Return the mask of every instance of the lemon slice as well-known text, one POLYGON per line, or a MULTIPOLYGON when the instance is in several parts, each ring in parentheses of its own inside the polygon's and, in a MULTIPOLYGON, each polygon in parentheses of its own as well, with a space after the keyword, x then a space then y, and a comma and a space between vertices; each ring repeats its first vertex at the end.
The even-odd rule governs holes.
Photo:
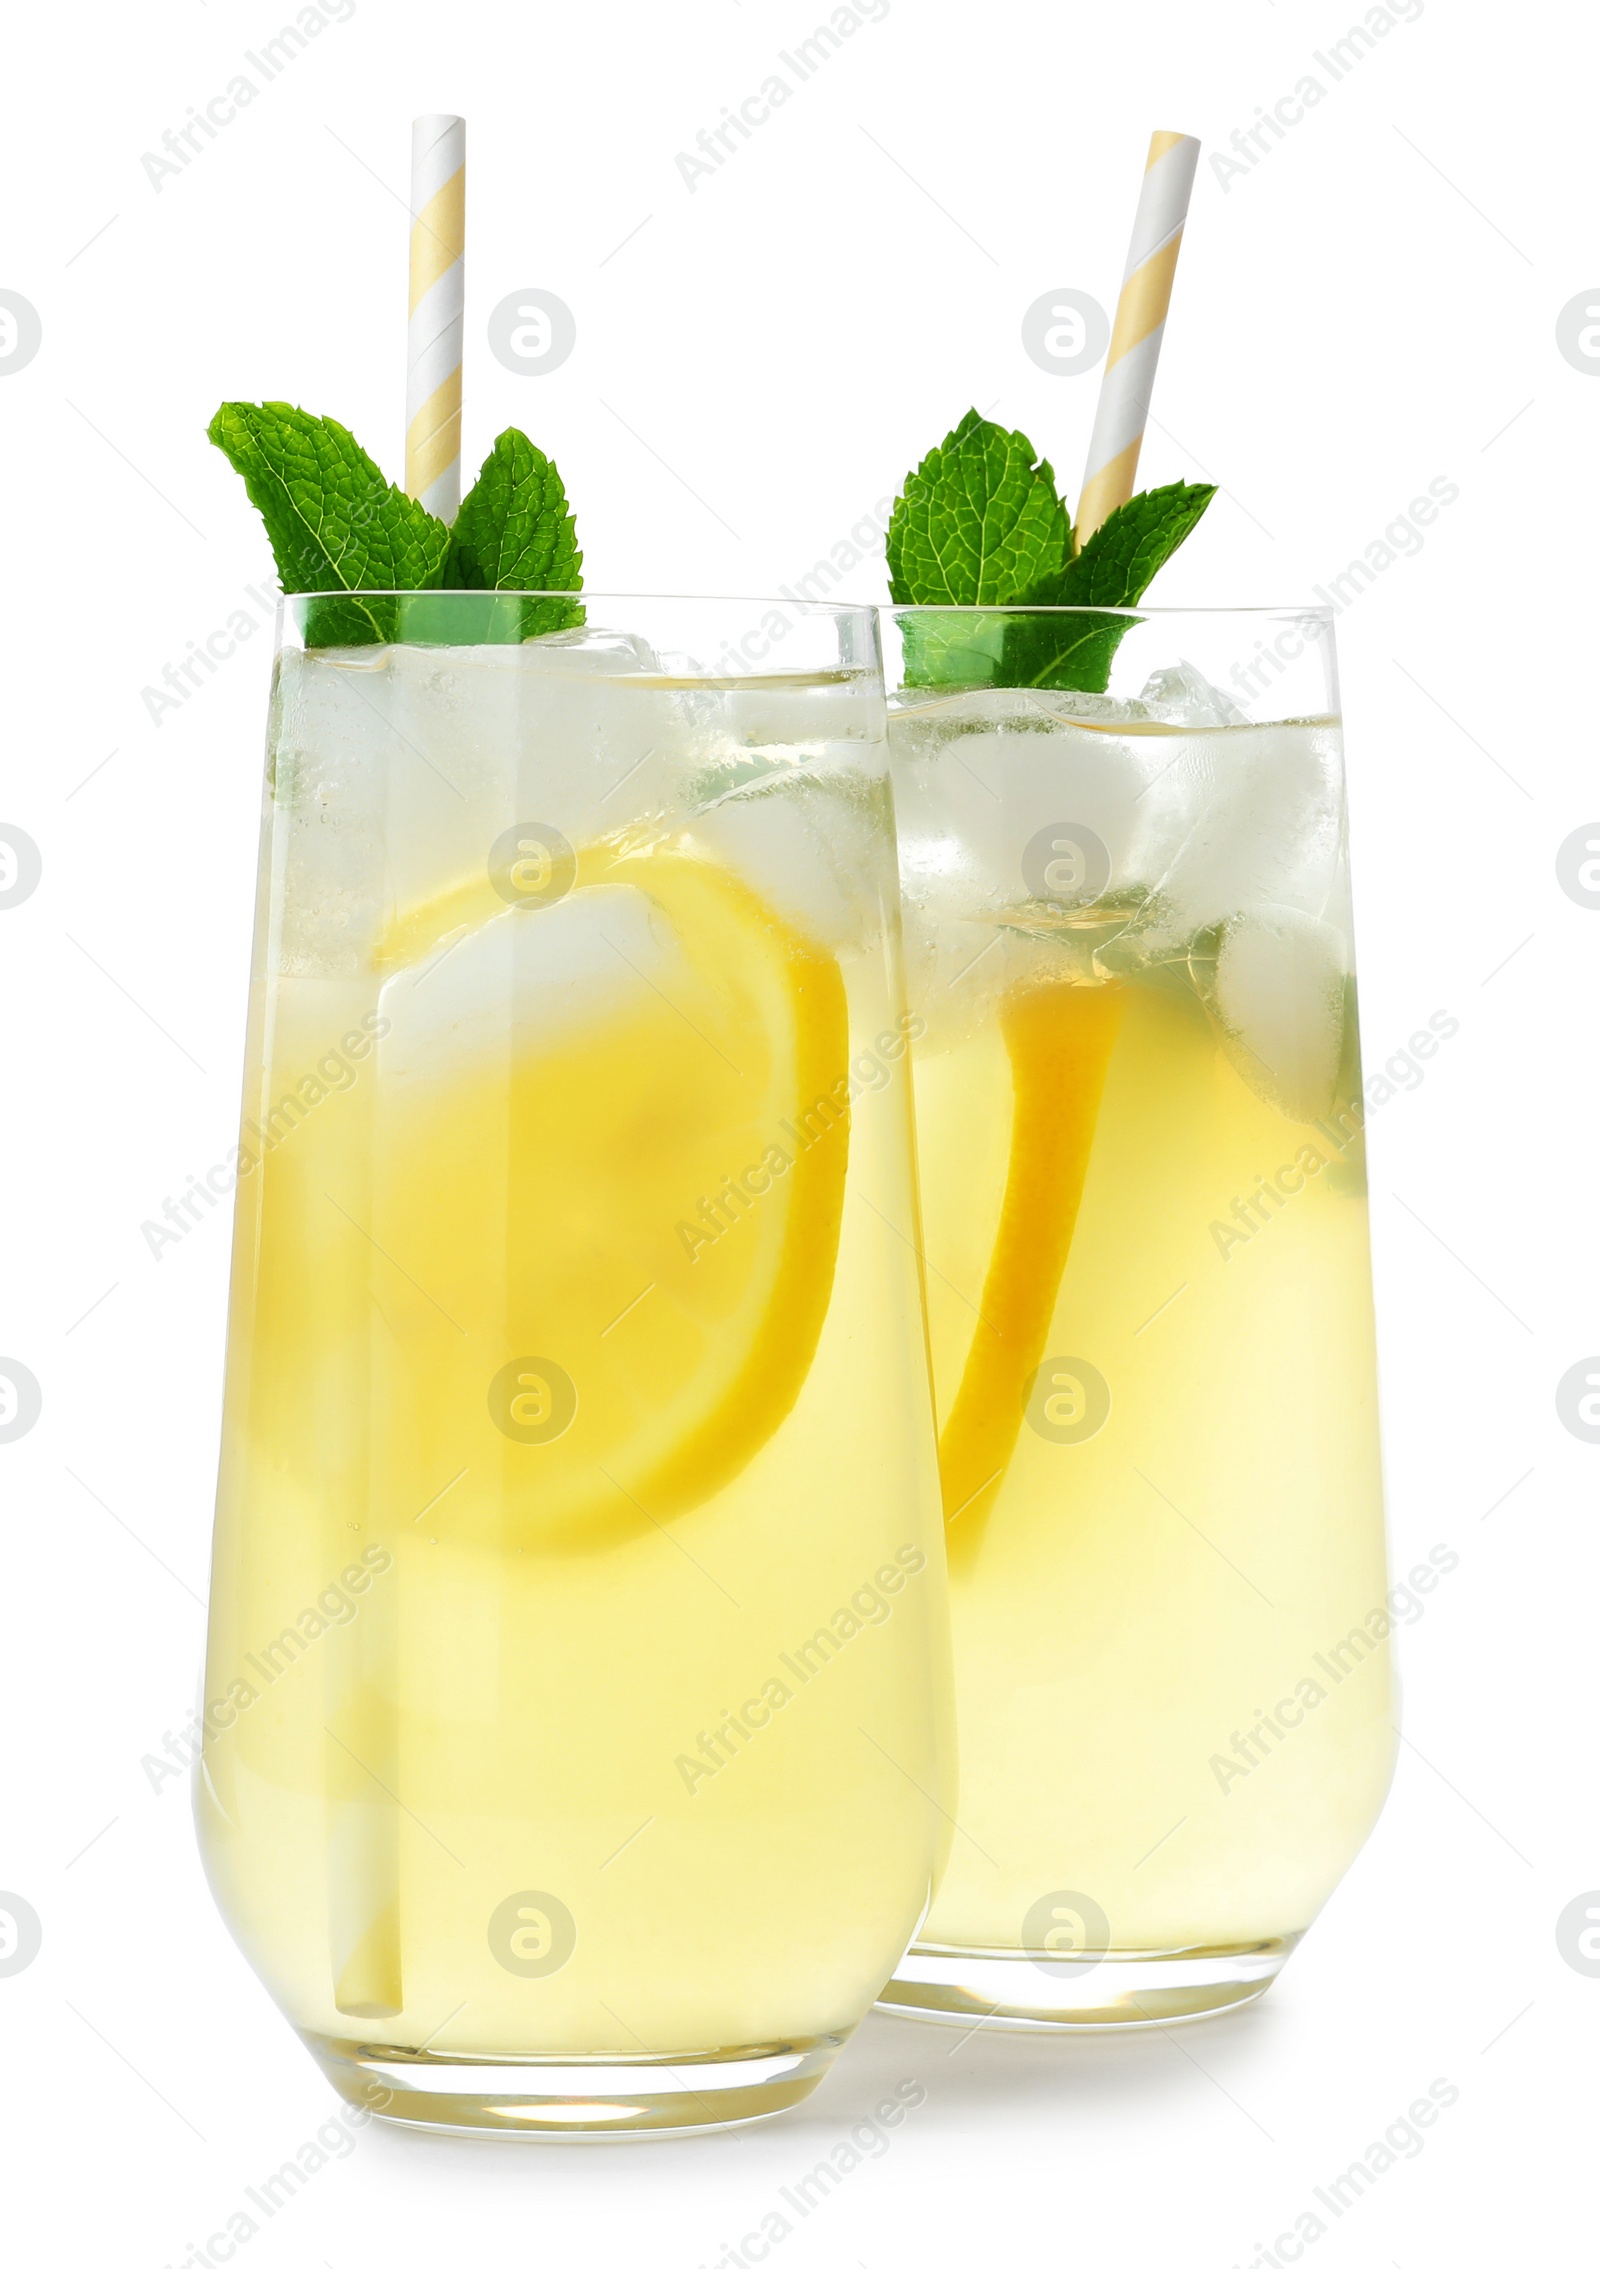
POLYGON ((940 1470, 950 1560, 954 1567, 973 1557, 1017 1443, 1030 1380, 1043 1359, 1079 1212, 1107 1069, 1122 1016, 1122 987, 1045 983, 1012 993, 1002 1005, 1000 1019, 1013 1074, 1013 1115, 1006 1183, 977 1322, 959 1386, 940 1436, 940 1470))
POLYGON ((384 1294, 393 1391, 419 1471, 468 1474, 440 1514, 490 1540, 580 1550, 618 1543, 707 1501, 742 1472, 791 1412, 808 1375, 831 1297, 842 1215, 849 1134, 847 1000, 838 961, 805 940, 734 874, 682 846, 595 845, 578 853, 572 889, 553 906, 509 906, 479 877, 398 916, 374 949, 385 1015, 371 1236, 405 1268, 384 1294))

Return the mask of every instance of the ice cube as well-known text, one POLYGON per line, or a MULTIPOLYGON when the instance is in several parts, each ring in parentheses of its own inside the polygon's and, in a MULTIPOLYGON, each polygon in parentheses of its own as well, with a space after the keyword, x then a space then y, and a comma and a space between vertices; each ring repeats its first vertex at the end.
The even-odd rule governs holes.
POLYGON ((1143 700, 1072 689, 1047 689, 1031 687, 986 687, 945 694, 901 694, 891 710, 891 717, 905 722, 915 737, 949 738, 953 734, 994 728, 1010 731, 1051 731, 1060 723, 1112 726, 1149 722, 1152 714, 1143 700))
POLYGON ((877 688, 861 674, 840 670, 720 682, 708 689, 717 729, 731 742, 746 750, 770 747, 817 752, 840 745, 858 745, 883 741, 883 713, 877 688))
POLYGON ((363 969, 386 904, 385 847, 388 799, 385 688, 388 648, 353 649, 339 659, 291 650, 281 656, 275 678, 269 726, 268 775, 275 900, 269 942, 277 970, 288 976, 353 976, 363 969))
POLYGON ((684 832, 686 840, 742 877, 767 904, 812 944, 834 953, 864 944, 882 934, 896 888, 892 859, 893 832, 886 783, 866 771, 791 761, 722 794, 695 815, 684 832))
POLYGON ((574 893, 550 906, 516 906, 442 941, 418 962, 396 972, 381 988, 377 1006, 390 1027, 378 1046, 384 1091, 407 1108, 427 1089, 445 1087, 475 1069, 506 1065, 511 1057, 549 1050, 608 1015, 620 1014, 651 983, 670 992, 683 961, 672 932, 641 891, 603 886, 574 893))
POLYGON ((637 636, 598 625, 586 626, 542 635, 523 642, 518 651, 522 666, 536 671, 580 676, 659 675, 663 667, 659 656, 647 642, 637 636))
POLYGON ((1140 795, 1145 808, 1143 857, 1148 870, 1147 903, 1128 929, 1105 949, 1106 966, 1125 969, 1186 954, 1196 937, 1246 907, 1263 903, 1286 906, 1318 918, 1327 915, 1341 880, 1344 842, 1342 756, 1336 727, 1286 724, 1239 727, 1156 740, 1145 745, 1166 750, 1166 766, 1140 795))
POLYGON ((1348 959, 1343 933, 1328 923, 1291 906, 1257 905, 1239 911, 1224 922, 1213 960, 1196 964, 1195 980, 1225 1050, 1246 1084, 1295 1122, 1308 1125, 1326 1114, 1334 1103, 1344 1042, 1348 959))
POLYGON ((1090 694, 988 688, 906 705, 891 713, 890 737, 901 867, 904 932, 913 999, 928 1020, 930 1041, 954 1040, 984 1021, 1001 991, 1044 964, 1088 978, 1089 937, 1106 926, 1108 907, 1137 908, 1160 853, 1147 845, 1150 808, 1140 798, 1167 753, 1139 705, 1090 694), (1056 890, 1056 877, 1076 878, 1077 889, 1056 890))
MULTIPOLYGON (((1035 689, 1026 690, 1024 697, 1033 711, 1054 720, 1103 727, 1148 723, 1152 714, 1143 697, 1124 697, 1078 689, 1035 689)), ((1014 701, 1015 693, 1002 697, 1014 701)))
POLYGON ((1153 860, 1145 845, 1151 811, 1140 799, 1166 755, 1161 737, 1115 731, 1115 725, 1143 722, 1138 706, 1091 695, 992 689, 920 704, 891 716, 891 744, 904 886, 910 899, 934 924, 954 916, 995 919, 1040 899, 1039 846, 1059 834, 1079 842, 1086 874, 1095 869, 1091 899, 1135 892, 1153 860), (1091 727, 1088 718, 1115 711, 1091 727))
POLYGON ((1144 687, 1139 700, 1148 712, 1162 722, 1193 728, 1210 728, 1243 725, 1247 720, 1227 695, 1214 688, 1194 665, 1180 658, 1177 664, 1154 673, 1144 687))
POLYGON ((462 647, 399 646, 284 655, 274 705, 273 768, 279 899, 277 937, 284 966, 302 974, 354 973, 394 908, 416 905, 485 871, 494 845, 511 827, 533 823, 557 830, 576 848, 646 816, 659 827, 684 817, 691 805, 686 786, 700 742, 674 696, 649 679, 650 649, 618 633, 583 631, 517 645, 462 647))

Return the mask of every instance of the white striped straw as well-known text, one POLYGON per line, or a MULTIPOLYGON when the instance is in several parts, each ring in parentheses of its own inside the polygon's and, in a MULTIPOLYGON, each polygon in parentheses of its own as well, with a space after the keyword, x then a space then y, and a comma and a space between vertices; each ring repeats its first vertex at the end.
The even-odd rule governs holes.
POLYGON ((1172 285, 1201 144, 1193 137, 1158 131, 1152 135, 1121 293, 1101 385, 1081 496, 1075 540, 1080 549, 1116 508, 1132 497, 1172 285))
POLYGON ((436 115, 415 119, 412 131, 410 277, 407 376, 406 492, 446 522, 453 521, 460 503, 465 184, 465 124, 460 116, 436 115))

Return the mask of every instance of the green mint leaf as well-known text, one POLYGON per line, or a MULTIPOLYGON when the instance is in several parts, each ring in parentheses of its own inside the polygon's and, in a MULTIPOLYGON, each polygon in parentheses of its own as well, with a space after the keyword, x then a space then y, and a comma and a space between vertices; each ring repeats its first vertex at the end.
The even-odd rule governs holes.
MULTIPOLYGON (((1164 564, 1195 527, 1216 492, 1214 486, 1179 482, 1138 494, 1113 512, 1071 561, 1041 603, 1067 607, 1125 609, 1134 605, 1164 564)), ((1105 691, 1116 649, 1132 622, 1128 616, 1043 616, 1013 623, 1008 630, 999 683, 1057 690, 1105 691)))
POLYGON ((900 618, 903 677, 907 687, 959 689, 964 686, 991 686, 1006 682, 1002 674, 1009 620, 1005 615, 936 610, 900 618))
POLYGON ((1216 492, 1214 485, 1178 482, 1139 494, 1114 511, 1066 567, 1055 597, 1055 604, 1126 608, 1136 603, 1156 574, 1196 526, 1216 492))
POLYGON ((1035 599, 1061 576, 1070 555, 1070 521, 1048 462, 1039 459, 1027 437, 982 419, 974 408, 908 477, 892 514, 887 544, 892 599, 899 605, 962 606, 1023 604, 1035 599))
MULTIPOLYGON (((554 463, 518 430, 510 427, 498 437, 453 525, 444 581, 448 588, 498 594, 581 590, 582 557, 562 480, 554 463)), ((488 643, 510 642, 582 625, 586 613, 578 600, 530 599, 524 603, 487 597, 481 623, 474 623, 472 635, 488 643)), ((461 639, 466 613, 459 601, 453 604, 454 637, 461 639)))
MULTIPOLYGON (((367 594, 437 588, 443 578, 451 531, 393 485, 343 426, 284 402, 232 403, 219 407, 207 435, 239 472, 264 522, 285 593, 344 591, 367 594)), ((309 611, 304 631, 308 645, 369 644, 395 636, 395 602, 368 596, 322 602, 309 611)))
POLYGON ((517 429, 509 428, 499 436, 460 509, 452 531, 451 566, 459 575, 456 587, 516 591, 575 591, 581 588, 582 557, 562 480, 555 464, 517 429))
POLYGON ((993 684, 1061 691, 1106 692, 1112 664, 1122 638, 1138 618, 1124 614, 1060 616, 1039 615, 1013 620, 1007 626, 1003 655, 993 684))
MULTIPOLYGON (((1037 459, 1028 437, 988 422, 973 409, 908 478, 891 520, 888 541, 891 598, 897 606, 922 608, 1047 607, 1129 609, 1199 520, 1215 492, 1211 485, 1176 483, 1138 495, 1111 515, 1075 558, 1072 554, 1070 520, 1047 461, 1037 459)), ((932 614, 902 619, 905 681, 911 686, 1008 685, 1104 691, 1117 647, 1131 624, 1127 614, 1016 618, 932 614)))

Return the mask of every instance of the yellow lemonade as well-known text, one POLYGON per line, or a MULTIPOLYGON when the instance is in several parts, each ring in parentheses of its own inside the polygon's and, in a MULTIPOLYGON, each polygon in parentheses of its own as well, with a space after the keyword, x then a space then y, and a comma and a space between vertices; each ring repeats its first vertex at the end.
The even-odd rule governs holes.
POLYGON ((914 1062, 928 1293, 951 1575, 962 1797, 952 1858, 919 1943, 886 1999, 919 2012, 1104 2023, 1199 2013, 1262 1989, 1371 1829, 1389 1781, 1394 1743, 1361 1106, 1337 733, 1333 721, 1187 732, 1080 698, 994 692, 910 703, 890 723, 922 1038, 914 1062), (990 1982, 961 1956, 994 1953, 990 1982))
MULTIPOLYGON (((892 834, 873 704, 845 677, 760 693, 552 661, 534 648, 285 657, 277 713, 262 958, 247 1088, 199 1816, 217 1897, 258 1972, 341 2086, 411 2090, 408 2117, 560 2127, 529 2064, 512 2105, 448 2106, 451 2071, 499 2058, 674 2068, 591 2123, 700 2124, 726 2115, 704 2059, 756 2075, 741 2112, 793 2100, 863 2013, 920 1920, 947 1837, 945 1607, 934 1439, 915 1238, 907 1013, 896 960, 892 834), (623 814, 606 792, 646 748, 654 778, 623 814), (470 809, 455 810, 392 736, 454 779, 470 809)), ((593 2096, 559 2070, 545 2095, 593 2096)))

